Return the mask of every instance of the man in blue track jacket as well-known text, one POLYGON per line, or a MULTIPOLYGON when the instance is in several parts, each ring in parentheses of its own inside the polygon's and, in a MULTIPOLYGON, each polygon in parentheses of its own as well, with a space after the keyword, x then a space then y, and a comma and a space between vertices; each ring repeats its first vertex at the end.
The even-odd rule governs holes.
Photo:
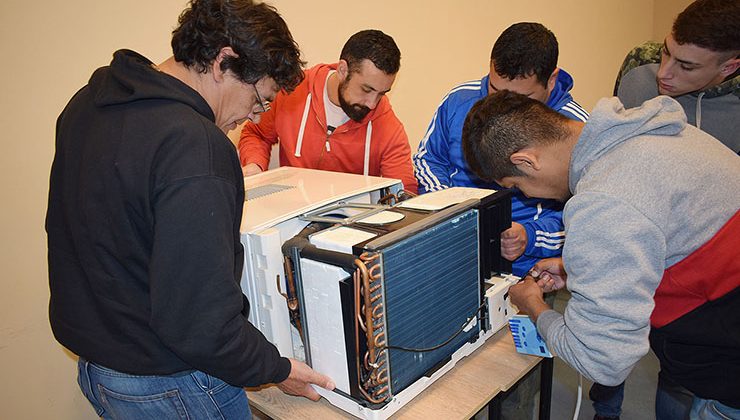
MULTIPOLYGON (((539 23, 517 23, 506 29, 495 42, 491 54, 490 73, 481 79, 460 84, 449 92, 438 107, 413 159, 420 193, 435 191, 454 186, 501 189, 498 184, 484 182, 473 173, 465 162, 461 146, 462 129, 466 116, 474 104, 481 99, 500 90, 509 90, 526 95, 543 103, 573 120, 586 121, 588 113, 575 102, 569 92, 573 86, 573 79, 568 73, 557 67, 558 53, 557 39, 551 31, 539 23)), ((512 201, 512 228, 502 234, 502 255, 513 262, 513 273, 522 276, 540 259, 560 255, 564 239, 562 219, 562 205, 550 200, 528 198, 517 192, 512 201)))

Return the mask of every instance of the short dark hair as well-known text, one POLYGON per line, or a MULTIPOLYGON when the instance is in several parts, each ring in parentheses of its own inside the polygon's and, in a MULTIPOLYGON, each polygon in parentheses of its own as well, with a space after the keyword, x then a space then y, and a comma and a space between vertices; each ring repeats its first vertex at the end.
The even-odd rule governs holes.
POLYGON ((559 51, 558 43, 554 34, 540 23, 522 22, 511 25, 497 39, 492 49, 491 60, 495 66, 495 70, 497 74, 508 79, 536 76, 537 80, 541 85, 546 86, 549 78, 557 67, 559 51))
POLYGON ((462 132, 462 143, 465 159, 471 170, 481 179, 487 182, 495 182, 505 177, 525 175, 510 161, 510 156, 516 152, 534 144, 550 144, 568 137, 567 118, 538 101, 512 91, 502 90, 486 97, 476 103, 467 115, 462 132))
POLYGON ((740 0, 697 0, 691 4, 682 12, 678 15, 672 26, 672 33, 675 40, 678 44, 692 44, 717 52, 736 52, 740 50, 740 0))
POLYGON ((397 73, 400 67, 401 52, 392 37, 378 30, 364 30, 354 34, 348 39, 343 48, 339 58, 347 62, 350 73, 358 71, 363 59, 368 59, 379 69, 389 75, 393 75, 397 73))
POLYGON ((261 3, 257 4, 250 0, 192 0, 189 6, 179 17, 178 26, 172 33, 172 46, 175 60, 205 74, 223 47, 231 47, 239 57, 226 57, 221 64, 222 71, 231 70, 240 81, 252 84, 266 76, 272 78, 282 90, 291 91, 303 80, 303 62, 300 57, 300 51, 285 22, 274 7, 261 3))

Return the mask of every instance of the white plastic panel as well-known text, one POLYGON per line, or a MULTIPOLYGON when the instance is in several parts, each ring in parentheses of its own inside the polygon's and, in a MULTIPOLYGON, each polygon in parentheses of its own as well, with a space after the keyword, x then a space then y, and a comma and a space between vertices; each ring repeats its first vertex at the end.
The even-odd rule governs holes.
POLYGON ((265 336, 269 341, 276 345, 281 354, 286 357, 294 357, 288 309, 285 299, 278 292, 276 279, 279 275, 283 285, 284 271, 282 261, 281 247, 283 240, 278 229, 271 228, 247 235, 242 235, 242 242, 245 246, 245 270, 240 285, 250 301, 250 320, 265 336))
POLYGON ((338 267, 303 258, 301 262, 302 279, 306 318, 304 322, 304 331, 308 331, 311 362, 313 369, 334 379, 337 388, 345 392, 350 393, 349 378, 343 326, 339 285, 339 281, 347 277, 347 273, 338 267))
MULTIPOLYGON (((342 200, 355 201, 352 197, 388 187, 394 192, 398 191, 402 185, 400 181, 394 179, 288 167, 279 168, 244 178, 246 194, 246 198, 241 227, 241 232, 248 232, 272 226, 299 215, 342 200), (266 195, 257 194, 258 198, 250 199, 250 190, 263 191, 263 187, 270 185, 281 186, 274 193, 266 195)), ((371 202, 368 198, 363 202, 371 202)), ((377 193, 375 199, 380 198, 377 193)))
POLYGON ((342 226, 336 228, 324 230, 311 236, 311 243, 322 249, 335 251, 349 254, 352 253, 352 246, 358 243, 374 238, 376 234, 348 227, 342 226))
POLYGON ((520 278, 513 275, 507 275, 504 277, 496 277, 486 280, 487 284, 491 285, 486 291, 485 295, 488 301, 490 331, 495 332, 507 325, 509 319, 517 313, 516 308, 511 304, 507 294, 510 287, 518 282, 520 278))

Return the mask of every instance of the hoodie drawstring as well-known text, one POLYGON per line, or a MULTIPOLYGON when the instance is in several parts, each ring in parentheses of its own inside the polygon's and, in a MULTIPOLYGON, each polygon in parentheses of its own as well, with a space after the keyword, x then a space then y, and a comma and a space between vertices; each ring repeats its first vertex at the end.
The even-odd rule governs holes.
POLYGON ((296 149, 294 155, 296 157, 301 157, 301 151, 304 134, 306 124, 310 107, 311 99, 311 93, 308 93, 306 102, 303 114, 300 125, 296 146, 296 149))
POLYGON ((698 96, 696 110, 695 116, 696 118, 696 127, 701 130, 701 101, 705 93, 706 92, 701 92, 698 96))
MULTIPOLYGON (((297 157, 301 157, 301 152, 305 129, 311 102, 311 93, 308 93, 306 102, 300 125, 294 156, 297 157)), ((363 174, 368 177, 369 174, 369 169, 370 151, 372 132, 372 121, 369 120, 366 133, 365 146, 364 161, 363 174)))
POLYGON ((372 121, 369 121, 366 133, 365 146, 364 163, 364 167, 363 174, 368 177, 369 171, 370 149, 372 132, 372 121))

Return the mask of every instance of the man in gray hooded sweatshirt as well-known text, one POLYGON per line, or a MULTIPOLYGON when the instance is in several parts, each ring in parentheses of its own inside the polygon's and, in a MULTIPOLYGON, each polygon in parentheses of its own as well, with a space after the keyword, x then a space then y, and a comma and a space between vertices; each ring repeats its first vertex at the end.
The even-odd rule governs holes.
POLYGON ((740 158, 714 138, 689 124, 679 103, 664 95, 648 101, 638 108, 625 109, 618 98, 601 99, 586 123, 566 119, 534 100, 505 90, 484 99, 471 108, 463 128, 463 150, 469 165, 478 176, 506 187, 516 187, 528 196, 566 201, 563 216, 566 233, 561 269, 553 269, 541 261, 534 269, 550 271, 536 282, 531 277, 510 289, 511 301, 531 317, 552 351, 587 378, 605 385, 619 385, 651 345, 660 362, 662 374, 692 398, 692 407, 683 407, 670 398, 657 398, 657 418, 686 418, 689 409, 703 419, 715 410, 730 418, 740 418, 740 259, 738 253, 740 222, 740 158), (566 286, 572 295, 563 315, 551 310, 543 300, 541 291, 566 286))

